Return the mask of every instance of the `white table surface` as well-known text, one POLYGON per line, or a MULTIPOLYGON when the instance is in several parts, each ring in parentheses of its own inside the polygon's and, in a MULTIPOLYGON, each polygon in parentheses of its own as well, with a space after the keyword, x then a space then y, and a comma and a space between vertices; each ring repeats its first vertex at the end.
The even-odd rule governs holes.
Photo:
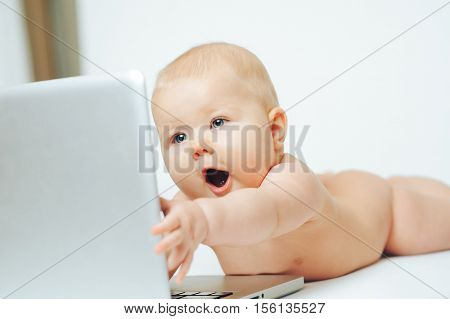
MULTIPOLYGON (((307 282, 302 290, 284 298, 413 298, 437 298, 450 297, 450 250, 441 252, 412 256, 403 256, 384 258, 373 264, 344 276, 332 279, 314 282, 307 282)), ((223 274, 218 261, 213 251, 208 247, 201 245, 195 255, 189 275, 214 275, 223 274)))
POLYGON ((450 250, 448 251, 412 256, 400 256, 381 259, 376 263, 341 277, 321 281, 306 283, 303 289, 298 292, 285 297, 289 299, 302 298, 439 298, 450 297, 450 250))

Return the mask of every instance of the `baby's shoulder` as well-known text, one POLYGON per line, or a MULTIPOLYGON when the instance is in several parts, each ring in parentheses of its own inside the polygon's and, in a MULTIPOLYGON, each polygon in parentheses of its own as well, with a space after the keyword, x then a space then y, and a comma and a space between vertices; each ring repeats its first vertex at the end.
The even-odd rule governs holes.
POLYGON ((269 173, 269 174, 292 173, 310 173, 311 171, 307 165, 302 161, 298 159, 294 156, 290 154, 286 153, 285 153, 278 164, 274 165, 271 169, 269 173))
POLYGON ((336 172, 329 171, 322 173, 314 173, 304 162, 290 154, 286 153, 283 157, 279 164, 275 165, 267 176, 272 180, 281 182, 286 181, 290 183, 297 181, 305 185, 317 185, 318 180, 332 195, 352 196, 356 194, 367 193, 372 193, 377 190, 386 188, 387 181, 383 178, 369 172, 355 169, 349 169, 336 172))
POLYGON ((299 197, 301 192, 310 191, 313 193, 317 190, 320 190, 320 182, 318 178, 307 165, 307 164, 290 154, 286 153, 277 165, 276 165, 271 168, 262 184, 263 189, 265 187, 271 191, 277 188, 280 190, 289 190, 299 197))

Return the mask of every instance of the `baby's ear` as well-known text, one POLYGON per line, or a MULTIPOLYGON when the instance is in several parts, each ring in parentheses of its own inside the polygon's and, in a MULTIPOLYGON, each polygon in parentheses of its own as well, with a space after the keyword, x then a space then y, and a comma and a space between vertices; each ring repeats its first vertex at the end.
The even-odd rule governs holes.
POLYGON ((271 133, 273 138, 275 151, 283 150, 283 143, 286 136, 287 124, 287 119, 285 113, 281 107, 275 107, 270 110, 268 116, 270 124, 271 133))

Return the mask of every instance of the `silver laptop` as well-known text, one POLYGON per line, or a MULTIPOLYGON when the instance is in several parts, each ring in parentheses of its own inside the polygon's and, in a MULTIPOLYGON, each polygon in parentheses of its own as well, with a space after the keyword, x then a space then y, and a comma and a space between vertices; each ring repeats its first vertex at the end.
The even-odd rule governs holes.
POLYGON ((155 175, 150 168, 155 164, 152 152, 145 145, 149 143, 149 110, 143 76, 136 70, 117 76, 88 76, 33 83, 7 88, 0 88, 0 298, 171 298, 276 298, 299 290, 303 285, 303 277, 294 276, 188 276, 181 286, 169 281, 164 257, 155 255, 153 248, 160 238, 150 235, 151 226, 161 221, 155 175))

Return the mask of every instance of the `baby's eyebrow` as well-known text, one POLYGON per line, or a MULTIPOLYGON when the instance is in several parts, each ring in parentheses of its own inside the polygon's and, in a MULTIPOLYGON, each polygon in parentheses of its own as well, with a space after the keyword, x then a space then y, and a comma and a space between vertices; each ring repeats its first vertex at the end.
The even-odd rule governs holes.
MULTIPOLYGON (((223 115, 225 116, 230 115, 230 107, 234 111, 240 111, 240 108, 236 105, 212 104, 208 106, 206 111, 203 112, 207 114, 198 115, 197 120, 200 121, 205 121, 203 125, 208 126, 211 119, 219 115, 223 115)), ((178 120, 174 119, 166 122, 163 126, 163 133, 172 135, 175 132, 183 130, 184 131, 191 131, 192 127, 178 120)))
POLYGON ((168 126, 165 126, 165 130, 163 130, 169 134, 173 134, 174 132, 181 131, 188 131, 193 129, 188 125, 184 124, 174 126, 169 124, 168 126))

